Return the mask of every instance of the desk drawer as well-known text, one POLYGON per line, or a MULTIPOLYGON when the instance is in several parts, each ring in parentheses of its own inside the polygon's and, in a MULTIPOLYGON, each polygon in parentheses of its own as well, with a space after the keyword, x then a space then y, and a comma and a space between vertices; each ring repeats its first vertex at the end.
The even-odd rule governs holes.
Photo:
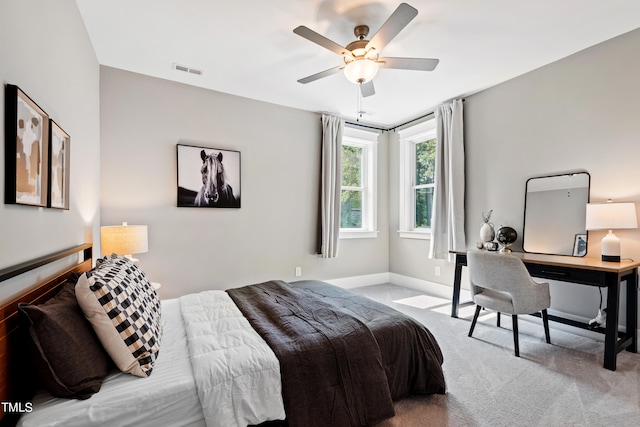
POLYGON ((595 286, 605 286, 604 273, 598 271, 577 269, 573 268, 550 265, 546 265, 529 263, 524 263, 529 272, 533 277, 577 283, 595 286))

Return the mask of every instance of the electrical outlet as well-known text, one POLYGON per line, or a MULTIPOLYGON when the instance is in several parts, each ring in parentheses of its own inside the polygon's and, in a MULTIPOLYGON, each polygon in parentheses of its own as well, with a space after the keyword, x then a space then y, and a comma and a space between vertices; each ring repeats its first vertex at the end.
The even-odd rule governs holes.
POLYGON ((435 274, 436 276, 440 276, 441 273, 440 266, 435 266, 435 274))
POLYGON ((295 270, 295 276, 298 277, 302 276, 302 271, 301 267, 296 267, 295 270))

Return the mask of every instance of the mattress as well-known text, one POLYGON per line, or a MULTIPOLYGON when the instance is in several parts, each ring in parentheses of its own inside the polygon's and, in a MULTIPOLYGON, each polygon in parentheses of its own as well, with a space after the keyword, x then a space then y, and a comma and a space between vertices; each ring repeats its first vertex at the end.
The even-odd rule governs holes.
POLYGON ((87 400, 71 400, 52 397, 49 393, 43 390, 38 392, 33 400, 33 411, 22 416, 18 423, 19 427, 42 427, 63 426, 67 427, 110 426, 204 426, 204 420, 191 365, 187 340, 178 299, 162 300, 162 312, 164 329, 160 352, 151 376, 143 378, 121 373, 115 373, 106 378, 100 391, 87 400))

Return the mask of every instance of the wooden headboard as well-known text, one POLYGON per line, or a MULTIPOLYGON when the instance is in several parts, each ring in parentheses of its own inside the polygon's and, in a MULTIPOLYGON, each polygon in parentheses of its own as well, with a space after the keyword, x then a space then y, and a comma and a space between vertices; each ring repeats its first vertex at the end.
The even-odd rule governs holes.
MULTIPOLYGON (((34 382, 30 381, 29 356, 23 353, 26 346, 22 344, 24 334, 19 333, 18 304, 22 302, 34 304, 43 303, 52 297, 73 272, 83 272, 92 269, 92 244, 83 244, 10 267, 0 270, 0 282, 20 275, 39 267, 44 266, 58 260, 75 255, 78 256, 78 263, 70 267, 19 295, 10 301, 0 306, 0 402, 27 402, 32 398, 34 391, 34 382)), ((4 408, 0 404, 0 425, 14 425, 20 414, 16 413, 5 414, 4 408)))

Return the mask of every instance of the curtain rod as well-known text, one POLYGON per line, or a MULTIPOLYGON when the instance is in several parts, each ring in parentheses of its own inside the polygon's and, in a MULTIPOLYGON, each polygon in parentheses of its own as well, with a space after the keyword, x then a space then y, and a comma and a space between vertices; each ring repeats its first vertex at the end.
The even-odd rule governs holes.
MULTIPOLYGON (((383 128, 371 125, 367 125, 356 122, 345 121, 345 124, 366 128, 373 129, 384 132, 387 131, 394 131, 399 128, 406 125, 414 122, 434 115, 435 114, 435 110, 425 114, 416 118, 410 120, 401 124, 388 128, 383 128)), ((463 97, 462 102, 465 102, 465 99, 463 97)))
MULTIPOLYGON (((372 125, 367 125, 356 122, 346 121, 345 119, 345 125, 348 125, 360 127, 377 130, 383 132, 388 130, 389 129, 379 127, 372 125)), ((322 118, 319 119, 322 120, 322 118)))
POLYGON ((387 129, 389 131, 394 131, 394 133, 396 129, 406 125, 422 119, 426 118, 435 114, 435 111, 428 113, 421 116, 413 119, 406 122, 387 129))
POLYGON ((378 130, 383 132, 388 130, 389 129, 377 127, 372 125, 367 125, 355 122, 353 122, 345 121, 345 125, 357 126, 360 127, 378 130))
MULTIPOLYGON (((394 133, 396 129, 406 125, 422 119, 426 118, 435 114, 435 111, 433 111, 418 117, 410 120, 406 122, 387 129, 385 130, 390 131, 394 131, 394 133)), ((465 102, 465 99, 463 97, 462 102, 465 102)))

